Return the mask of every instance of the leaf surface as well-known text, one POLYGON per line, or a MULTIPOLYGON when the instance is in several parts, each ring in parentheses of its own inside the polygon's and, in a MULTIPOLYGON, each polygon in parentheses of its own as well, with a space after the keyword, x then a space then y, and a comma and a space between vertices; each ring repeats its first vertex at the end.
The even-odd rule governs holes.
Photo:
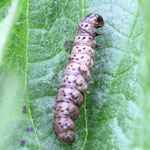
MULTIPOLYGON (((123 0, 107 1, 97 0, 93 1, 89 0, 77 0, 73 1, 57 0, 28 0, 16 1, 16 11, 14 11, 14 18, 4 45, 1 51, 3 55, 1 64, 16 72, 18 78, 21 86, 20 91, 21 95, 20 114, 13 120, 13 130, 11 134, 13 144, 10 144, 9 149, 28 149, 53 150, 58 149, 62 150, 71 148, 59 142, 55 136, 53 124, 54 120, 54 109, 55 101, 59 86, 69 55, 66 43, 72 43, 77 31, 78 24, 84 17, 90 13, 97 13, 103 16, 106 25, 98 31, 104 34, 96 38, 97 43, 105 46, 96 50, 95 60, 95 65, 92 71, 92 78, 93 84, 89 83, 89 90, 91 93, 84 96, 85 108, 80 108, 81 117, 76 120, 76 136, 72 149, 77 150, 92 150, 119 150, 142 149, 140 133, 141 121, 140 123, 142 98, 142 91, 141 82, 139 76, 139 63, 143 50, 143 20, 140 6, 138 1, 128 1, 124 2, 123 0), (24 105, 27 107, 27 114, 22 114, 22 109, 24 105), (28 127, 33 127, 34 131, 30 132, 26 131, 28 127), (22 141, 26 142, 22 146, 22 141)), ((9 12, 1 18, 7 18, 9 12)), ((12 8, 13 1, 9 7, 12 8)))

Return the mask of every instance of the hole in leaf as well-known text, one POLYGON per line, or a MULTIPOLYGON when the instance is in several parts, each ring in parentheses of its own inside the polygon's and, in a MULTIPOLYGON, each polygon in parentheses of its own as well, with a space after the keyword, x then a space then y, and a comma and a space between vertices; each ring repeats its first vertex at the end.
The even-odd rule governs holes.
POLYGON ((70 54, 72 50, 73 45, 73 41, 65 41, 64 44, 64 48, 66 51, 67 52, 70 54))

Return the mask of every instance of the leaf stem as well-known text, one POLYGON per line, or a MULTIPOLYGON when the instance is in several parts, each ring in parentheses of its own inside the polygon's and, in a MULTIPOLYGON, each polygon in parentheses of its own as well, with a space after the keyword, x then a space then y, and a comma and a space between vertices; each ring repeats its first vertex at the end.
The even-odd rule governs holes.
MULTIPOLYGON (((26 4, 27 6, 27 21, 26 19, 27 23, 27 36, 26 51, 26 67, 25 82, 25 89, 28 94, 27 90, 28 91, 27 89, 28 85, 28 43, 29 31, 28 33, 29 25, 29 11, 28 13, 29 7, 29 0, 27 0, 26 4)), ((32 126, 34 129, 35 136, 38 144, 38 149, 41 150, 40 142, 37 135, 37 131, 36 131, 33 119, 31 111, 31 106, 30 102, 28 98, 28 95, 27 97, 29 108, 29 117, 31 121, 32 126)))
POLYGON ((86 149, 85 148, 86 140, 87 142, 88 132, 87 120, 87 116, 86 103, 86 94, 84 94, 84 102, 85 108, 84 106, 85 119, 85 136, 83 146, 81 149, 82 150, 86 149))
MULTIPOLYGON (((85 136, 83 144, 83 147, 80 149, 83 150, 85 149, 86 141, 87 143, 88 131, 87 118, 86 102, 86 94, 84 94, 84 103, 85 107, 84 107, 85 121, 85 136)), ((85 0, 82 0, 82 20, 85 16, 85 0)))

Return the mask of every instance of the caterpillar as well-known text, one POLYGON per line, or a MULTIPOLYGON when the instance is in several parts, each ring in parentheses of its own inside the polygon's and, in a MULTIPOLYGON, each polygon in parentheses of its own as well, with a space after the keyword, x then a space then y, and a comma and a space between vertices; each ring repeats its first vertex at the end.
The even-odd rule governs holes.
POLYGON ((103 19, 100 15, 96 14, 90 14, 84 18, 78 26, 78 31, 76 37, 75 35, 74 44, 67 66, 65 69, 64 73, 56 99, 55 112, 55 118, 54 125, 55 133, 59 140, 65 144, 67 144, 71 146, 74 140, 75 134, 75 128, 76 126, 74 120, 78 118, 80 114, 78 107, 83 105, 83 94, 87 92, 88 87, 88 83, 90 80, 91 76, 90 71, 92 68, 94 64, 93 58, 95 53, 94 49, 101 46, 102 45, 97 45, 95 39, 94 41, 94 37, 102 34, 98 33, 97 32, 97 28, 103 27, 104 23, 103 19))

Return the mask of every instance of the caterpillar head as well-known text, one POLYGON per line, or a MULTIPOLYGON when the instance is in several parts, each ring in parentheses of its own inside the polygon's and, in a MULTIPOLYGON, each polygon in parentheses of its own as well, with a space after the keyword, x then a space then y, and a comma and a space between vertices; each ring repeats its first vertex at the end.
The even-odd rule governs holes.
POLYGON ((85 21, 90 22, 94 25, 95 28, 103 27, 104 25, 104 21, 102 17, 98 14, 89 14, 85 19, 85 21))

